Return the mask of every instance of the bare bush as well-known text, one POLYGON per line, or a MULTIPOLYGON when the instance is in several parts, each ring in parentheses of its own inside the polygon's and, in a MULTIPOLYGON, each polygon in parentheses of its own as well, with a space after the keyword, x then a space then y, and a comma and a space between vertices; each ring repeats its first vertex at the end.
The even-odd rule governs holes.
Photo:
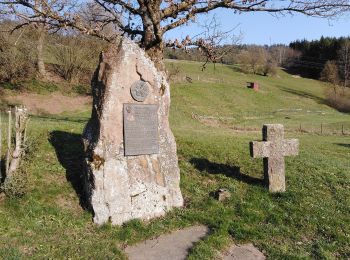
POLYGON ((276 64, 276 66, 281 66, 286 67, 290 66, 293 62, 295 60, 299 58, 301 54, 300 52, 289 47, 282 45, 274 45, 270 47, 269 48, 269 53, 270 57, 276 64))
POLYGON ((342 44, 341 49, 340 49, 338 54, 339 58, 340 71, 344 87, 348 87, 350 79, 350 40, 347 40, 342 44))
POLYGON ((267 61, 263 67, 263 75, 266 76, 276 76, 277 74, 277 64, 273 61, 267 61))
POLYGON ((80 77, 84 75, 81 74, 88 69, 92 70, 97 63, 98 52, 99 53, 101 49, 101 43, 99 46, 96 41, 90 41, 84 40, 84 37, 67 37, 60 42, 50 47, 50 52, 52 53, 54 60, 54 68, 56 73, 67 81, 72 82, 79 80, 80 77))
POLYGON ((26 79, 31 78, 35 76, 35 63, 32 58, 32 49, 30 45, 16 39, 7 33, 1 33, 0 36, 0 82, 7 82, 14 83, 26 79))
POLYGON ((169 81, 173 81, 174 79, 180 75, 180 70, 179 66, 174 65, 176 64, 171 63, 167 71, 168 79, 169 81))
POLYGON ((27 172, 23 170, 19 170, 11 179, 11 181, 5 181, 3 185, 2 190, 5 192, 6 196, 13 198, 23 197, 27 192, 28 187, 27 182, 28 184, 28 179, 27 172))
POLYGON ((253 46, 248 48, 244 50, 239 54, 238 59, 241 69, 244 73, 261 74, 266 76, 275 73, 276 71, 274 63, 272 60, 270 60, 269 54, 264 48, 256 46, 253 46))
MULTIPOLYGON (((331 89, 332 89, 333 94, 329 93, 329 89, 327 95, 327 97, 329 104, 334 107, 337 107, 339 96, 338 90, 340 89, 339 83, 340 83, 339 73, 338 66, 336 62, 337 61, 327 61, 321 74, 320 80, 321 80, 329 84, 331 89)), ((341 94, 344 94, 344 90, 343 93, 341 94)))
POLYGON ((350 90, 347 88, 342 91, 334 91, 334 89, 332 87, 328 89, 326 93, 326 98, 328 105, 342 112, 350 112, 350 90))
POLYGON ((321 77, 320 79, 325 82, 335 85, 339 84, 340 79, 339 78, 339 72, 338 67, 336 61, 327 61, 322 72, 321 73, 321 77))
POLYGON ((11 109, 8 113, 8 126, 7 135, 8 133, 7 142, 7 151, 5 167, 5 180, 3 184, 2 189, 8 196, 13 197, 19 197, 24 195, 26 191, 27 185, 27 172, 25 171, 25 167, 19 167, 22 165, 24 156, 28 150, 27 147, 27 125, 29 118, 27 111, 24 107, 17 108, 16 106, 14 116, 15 114, 15 120, 14 124, 15 136, 14 148, 12 150, 12 133, 13 129, 12 118, 12 113, 11 109))

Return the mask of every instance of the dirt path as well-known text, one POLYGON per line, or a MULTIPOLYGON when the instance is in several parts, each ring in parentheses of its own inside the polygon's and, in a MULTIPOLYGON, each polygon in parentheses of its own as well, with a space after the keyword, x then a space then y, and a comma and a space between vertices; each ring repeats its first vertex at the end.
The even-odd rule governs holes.
POLYGON ((7 101, 12 104, 21 104, 27 107, 31 114, 59 114, 65 112, 72 112, 82 110, 86 108, 91 102, 91 97, 85 96, 79 96, 75 97, 65 96, 59 92, 55 92, 48 95, 44 95, 28 93, 22 93, 18 95, 14 96, 10 96, 6 97, 7 101))

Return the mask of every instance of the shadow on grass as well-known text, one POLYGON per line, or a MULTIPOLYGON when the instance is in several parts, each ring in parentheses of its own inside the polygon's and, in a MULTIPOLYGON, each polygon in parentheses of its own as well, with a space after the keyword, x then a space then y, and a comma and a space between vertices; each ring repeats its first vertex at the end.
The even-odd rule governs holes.
POLYGON ((350 144, 338 143, 336 143, 336 145, 341 146, 346 148, 350 148, 350 144))
POLYGON ((50 135, 49 141, 54 148, 56 152, 57 157, 60 163, 66 170, 66 179, 70 182, 76 193, 79 198, 80 206, 85 210, 89 210, 90 208, 86 197, 84 191, 84 172, 83 174, 84 152, 83 145, 81 135, 62 131, 52 131, 50 135))
POLYGON ((311 99, 316 101, 317 103, 322 104, 326 104, 326 100, 311 94, 307 92, 302 91, 289 88, 282 86, 278 86, 282 91, 299 96, 300 97, 311 99))
POLYGON ((1 185, 4 181, 6 176, 5 177, 6 160, 4 158, 0 158, 0 183, 1 185))
POLYGON ((53 116, 37 115, 32 115, 33 118, 35 118, 43 120, 53 121, 57 122, 62 121, 66 122, 79 123, 85 123, 87 122, 89 118, 87 117, 72 118, 66 117, 57 117, 53 116))
POLYGON ((246 183, 252 185, 264 186, 264 180, 258 178, 252 177, 243 173, 240 171, 240 167, 227 165, 228 164, 223 164, 212 162, 204 158, 191 158, 190 162, 197 170, 201 171, 205 171, 209 173, 214 175, 217 174, 222 174, 226 176, 246 183))
POLYGON ((291 75, 295 75, 299 76, 303 78, 315 79, 319 79, 322 68, 316 68, 310 69, 312 68, 298 67, 289 67, 287 68, 282 68, 284 69, 282 70, 291 75))
POLYGON ((227 65, 227 67, 231 69, 233 71, 239 73, 244 73, 242 69, 237 65, 227 65))

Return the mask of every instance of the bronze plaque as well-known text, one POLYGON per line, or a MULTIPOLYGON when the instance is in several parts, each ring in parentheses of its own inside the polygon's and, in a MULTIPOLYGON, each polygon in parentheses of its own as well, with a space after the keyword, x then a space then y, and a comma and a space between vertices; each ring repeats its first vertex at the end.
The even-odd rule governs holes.
POLYGON ((158 125, 158 105, 128 104, 124 104, 123 112, 124 120, 124 144, 125 156, 145 155, 150 154, 159 154, 158 125))
POLYGON ((145 100, 149 94, 149 90, 148 83, 140 80, 140 81, 135 82, 132 86, 130 90, 132 95, 133 99, 139 102, 141 102, 145 101, 145 100))

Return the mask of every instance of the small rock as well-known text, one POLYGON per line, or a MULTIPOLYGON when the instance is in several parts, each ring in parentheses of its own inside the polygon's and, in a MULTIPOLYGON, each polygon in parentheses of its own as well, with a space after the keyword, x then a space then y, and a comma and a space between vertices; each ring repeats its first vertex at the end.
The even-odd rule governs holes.
POLYGON ((231 197, 231 193, 226 189, 220 189, 218 190, 217 190, 215 194, 215 198, 220 201, 223 201, 231 197))
POLYGON ((226 252, 222 255, 219 257, 223 260, 265 260, 266 258, 264 254, 252 244, 250 243, 251 244, 237 245, 233 245, 229 248, 227 252, 226 252))

